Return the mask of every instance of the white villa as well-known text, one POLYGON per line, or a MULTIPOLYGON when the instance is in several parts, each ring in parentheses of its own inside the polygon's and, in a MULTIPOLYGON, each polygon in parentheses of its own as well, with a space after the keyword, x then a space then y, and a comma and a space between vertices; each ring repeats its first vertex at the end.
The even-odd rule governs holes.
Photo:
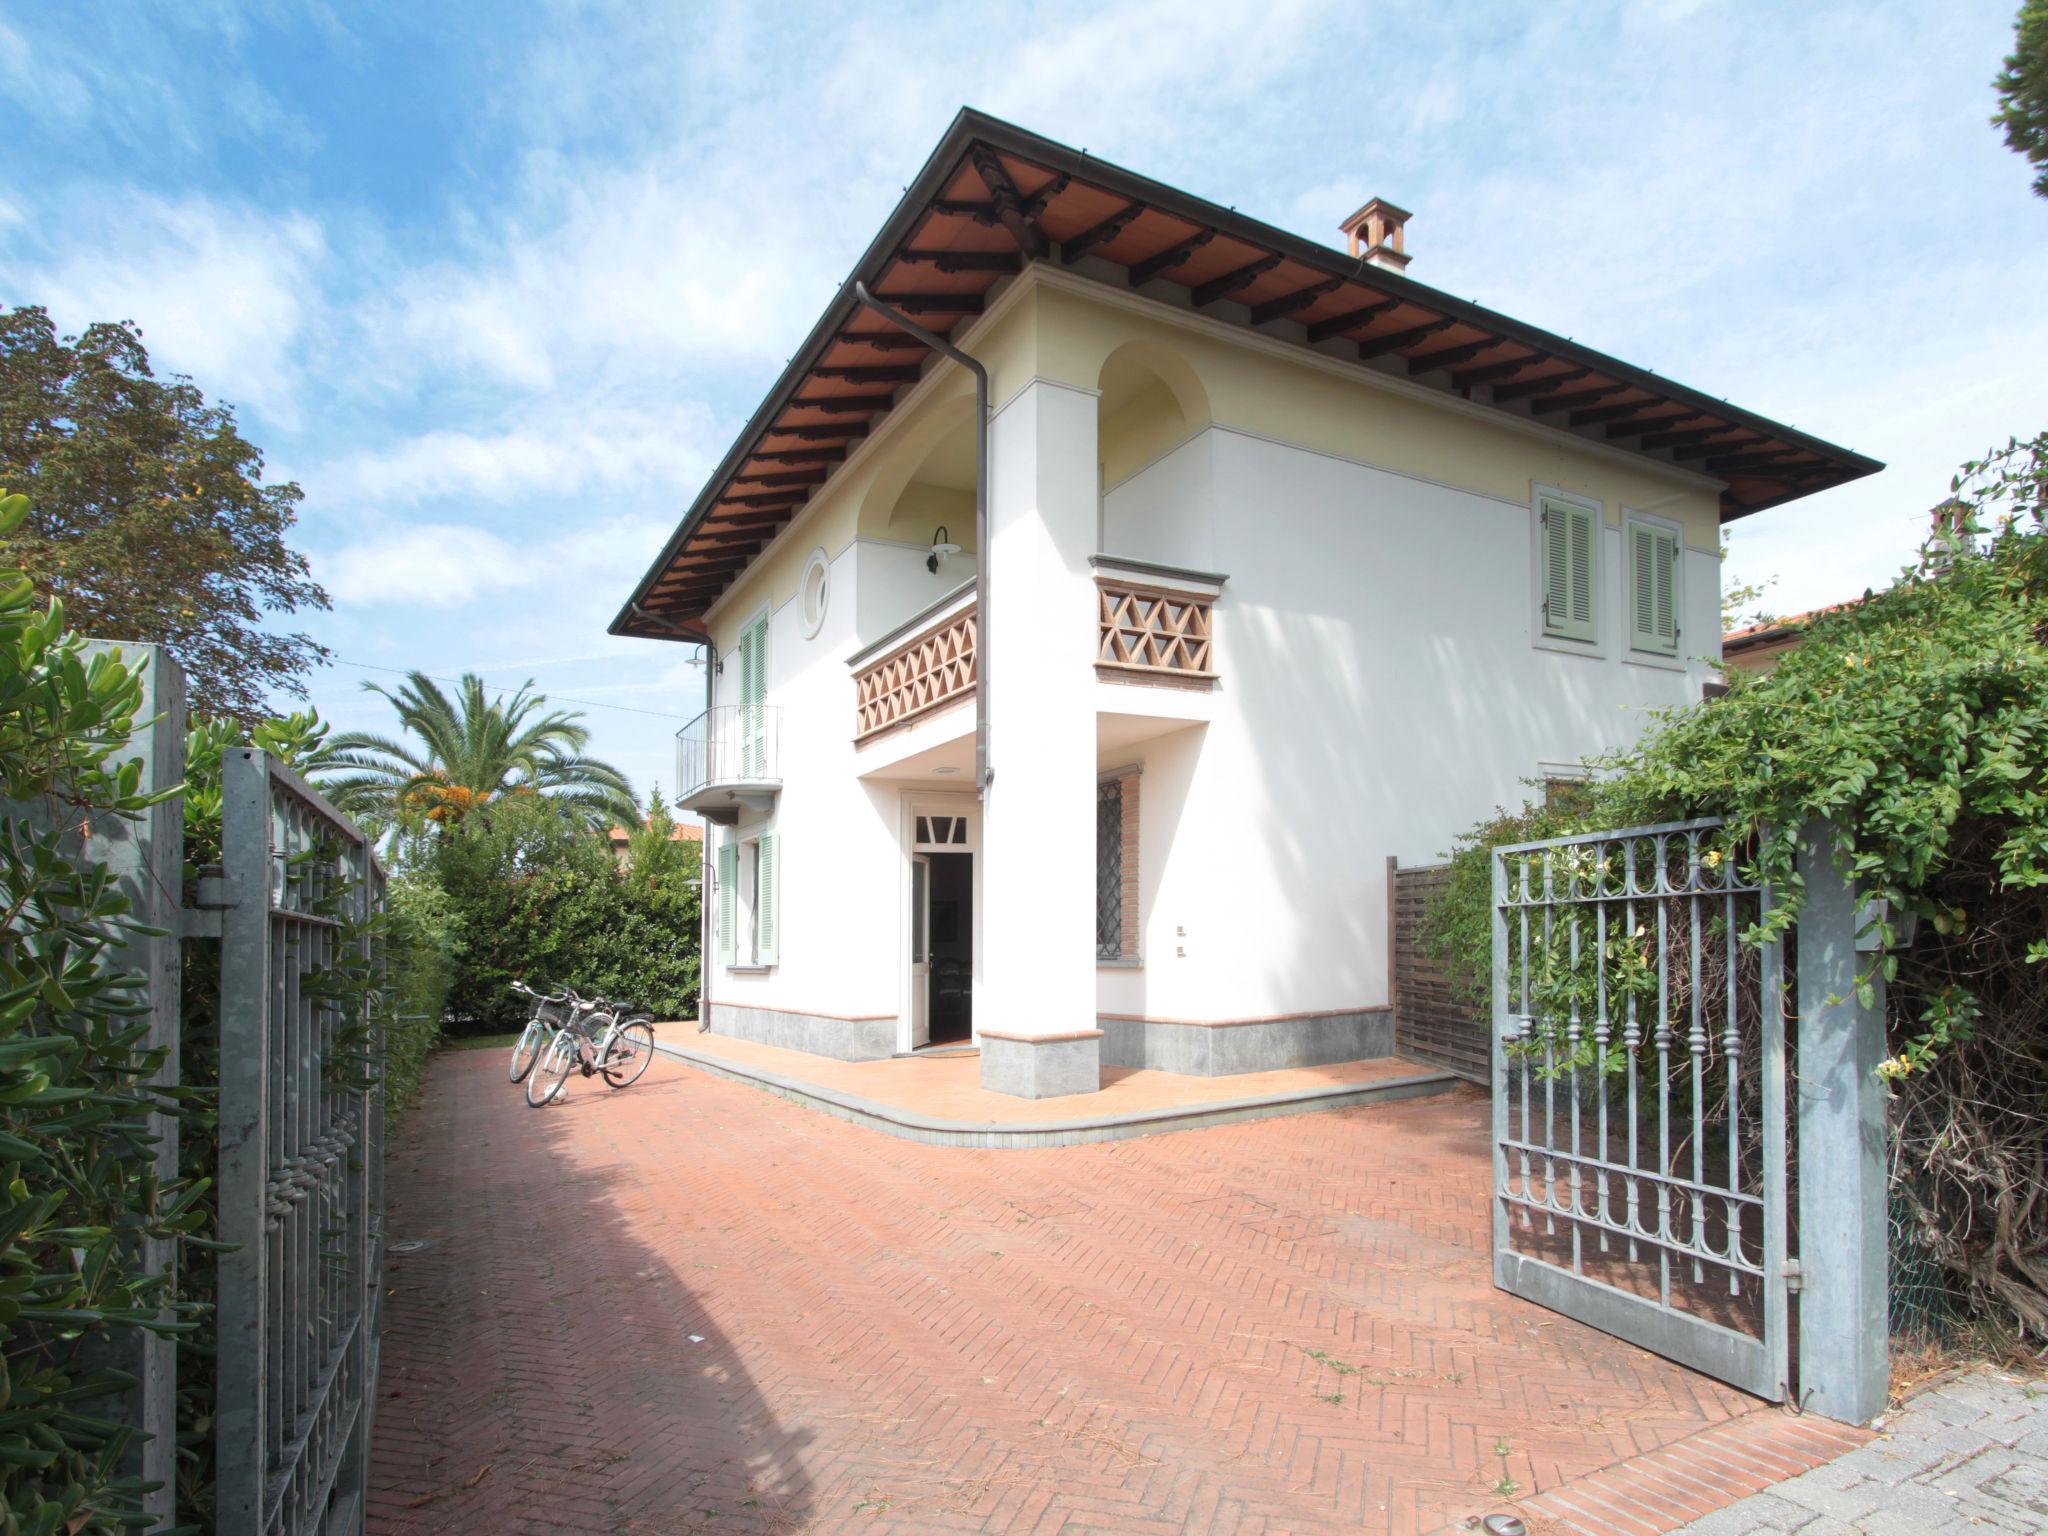
POLYGON ((612 632, 709 646, 707 711, 684 736, 684 803, 707 819, 706 1011, 715 1032, 850 1060, 973 1042, 984 1087, 1034 1097, 1093 1091, 1106 1065, 1208 1075, 1350 1061, 1391 1052, 1388 857, 1427 862, 1488 810, 1638 734, 1648 710, 1693 702, 1718 678, 1720 529, 1729 520, 1875 471, 1867 459, 1407 278, 1403 211, 1375 199, 1343 225, 1349 249, 1304 240, 985 116, 961 114, 617 617, 612 632))

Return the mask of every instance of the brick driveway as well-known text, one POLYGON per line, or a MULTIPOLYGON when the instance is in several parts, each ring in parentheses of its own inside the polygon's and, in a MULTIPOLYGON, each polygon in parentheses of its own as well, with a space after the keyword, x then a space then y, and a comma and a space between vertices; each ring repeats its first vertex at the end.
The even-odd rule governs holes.
POLYGON ((624 1094, 577 1081, 564 1104, 529 1112, 493 1052, 442 1053, 390 1165, 390 1234, 430 1245, 391 1264, 371 1532, 1415 1532, 1514 1504, 1543 1532, 1572 1497, 1600 1512, 1583 1530, 1656 1530, 1762 1484, 1727 1474, 1748 1457, 1769 1475, 1812 1463, 1784 1447, 1786 1420, 1737 1393, 1494 1290, 1488 1277, 1484 1103, 1475 1093, 1058 1151, 973 1151, 913 1145, 663 1061, 624 1094), (1559 1486, 1662 1446, 1672 1449, 1572 1488, 1559 1486))

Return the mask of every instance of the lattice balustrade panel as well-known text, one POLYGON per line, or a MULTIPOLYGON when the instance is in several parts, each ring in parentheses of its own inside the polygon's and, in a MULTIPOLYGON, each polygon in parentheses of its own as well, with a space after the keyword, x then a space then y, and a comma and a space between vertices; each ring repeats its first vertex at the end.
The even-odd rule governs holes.
POLYGON ((907 722, 970 694, 976 685, 977 611, 969 607, 857 674, 857 741, 907 722))
POLYGON ((1208 681, 1212 679, 1212 602, 1209 598, 1103 581, 1098 583, 1100 605, 1098 667, 1161 677, 1208 681))

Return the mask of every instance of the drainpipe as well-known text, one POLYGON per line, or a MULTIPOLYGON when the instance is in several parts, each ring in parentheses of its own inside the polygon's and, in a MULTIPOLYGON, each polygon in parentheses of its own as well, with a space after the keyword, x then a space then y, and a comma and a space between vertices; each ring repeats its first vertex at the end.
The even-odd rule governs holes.
MULTIPOLYGON (((700 1033, 710 1030, 712 979, 715 952, 715 937, 713 931, 713 892, 715 860, 710 857, 708 822, 706 836, 699 841, 700 857, 700 1033)), ((701 640, 671 622, 645 610, 637 603, 629 603, 631 610, 641 621, 684 640, 699 644, 703 652, 707 768, 708 762, 716 651, 707 633, 701 640)))
POLYGON ((962 365, 974 375, 976 390, 976 532, 978 636, 975 693, 975 780, 978 796, 984 801, 993 775, 988 760, 990 653, 991 569, 990 554, 988 376, 984 365, 943 337, 925 329, 894 308, 875 298, 858 278, 852 286, 860 303, 934 350, 962 365))

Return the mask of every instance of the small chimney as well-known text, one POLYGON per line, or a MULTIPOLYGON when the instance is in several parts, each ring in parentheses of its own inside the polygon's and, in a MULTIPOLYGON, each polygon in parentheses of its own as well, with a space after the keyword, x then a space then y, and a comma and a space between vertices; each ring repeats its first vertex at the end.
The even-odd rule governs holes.
POLYGON ((1348 236, 1350 255, 1361 256, 1371 265, 1395 272, 1402 272, 1412 259, 1405 251, 1404 226, 1411 216, 1407 211, 1376 197, 1369 201, 1342 223, 1341 229, 1348 236))

